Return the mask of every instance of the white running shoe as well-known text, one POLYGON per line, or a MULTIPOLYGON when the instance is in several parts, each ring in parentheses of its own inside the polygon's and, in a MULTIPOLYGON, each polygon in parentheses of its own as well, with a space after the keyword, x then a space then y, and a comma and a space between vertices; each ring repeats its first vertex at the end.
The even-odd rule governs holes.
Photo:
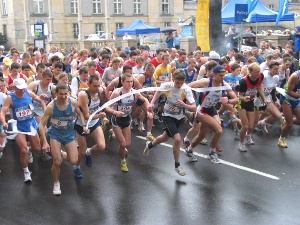
POLYGON ((57 196, 61 195, 60 182, 55 182, 53 188, 53 195, 57 196))
POLYGON ((32 181, 31 176, 31 172, 30 171, 28 172, 24 172, 24 183, 26 183, 30 184, 32 181))
POLYGON ((247 149, 244 143, 239 143, 239 145, 238 150, 242 152, 247 152, 247 149))
POLYGON ((186 174, 186 170, 185 172, 181 166, 177 167, 179 168, 175 168, 175 171, 181 176, 185 176, 186 174))

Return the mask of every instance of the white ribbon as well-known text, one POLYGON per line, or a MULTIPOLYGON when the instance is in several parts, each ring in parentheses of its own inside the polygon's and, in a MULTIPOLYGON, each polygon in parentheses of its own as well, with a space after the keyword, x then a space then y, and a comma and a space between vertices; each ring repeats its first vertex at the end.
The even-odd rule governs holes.
MULTIPOLYGON (((109 101, 104 104, 92 114, 90 116, 87 122, 86 126, 88 129, 90 122, 91 122, 93 117, 99 112, 108 106, 109 106, 122 99, 137 93, 152 91, 159 91, 163 92, 171 90, 171 86, 170 88, 154 87, 146 87, 148 88, 144 88, 136 90, 132 90, 132 91, 115 98, 109 101)), ((225 90, 231 90, 231 87, 229 86, 221 86, 217 87, 199 88, 191 88, 193 91, 198 92, 216 91, 225 90)), ((185 86, 180 89, 183 90, 191 87, 185 86)))
POLYGON ((286 95, 285 89, 277 87, 276 86, 276 91, 282 95, 286 98, 290 100, 297 101, 295 100, 300 100, 295 98, 294 98, 290 96, 287 94, 286 95))

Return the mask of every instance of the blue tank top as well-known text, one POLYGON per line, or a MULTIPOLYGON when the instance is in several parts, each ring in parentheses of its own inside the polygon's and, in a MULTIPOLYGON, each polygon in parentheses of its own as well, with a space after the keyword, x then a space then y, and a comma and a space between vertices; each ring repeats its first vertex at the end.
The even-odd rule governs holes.
POLYGON ((176 69, 178 69, 182 68, 183 69, 187 67, 187 63, 185 62, 182 63, 182 66, 180 66, 177 60, 174 60, 176 65, 176 69))
MULTIPOLYGON (((295 72, 298 76, 298 84, 294 87, 293 91, 299 93, 300 93, 300 70, 299 70, 295 72)), ((286 87, 288 86, 287 84, 286 87)), ((286 90, 287 92, 287 87, 286 90)))
POLYGON ((184 68, 184 70, 186 77, 185 83, 188 84, 192 82, 193 80, 194 82, 196 72, 195 68, 192 72, 192 74, 190 77, 187 70, 187 68, 184 68))
POLYGON ((10 95, 12 99, 12 103, 13 107, 12 106, 13 118, 18 121, 17 122, 17 127, 19 131, 24 132, 30 132, 32 127, 37 130, 38 126, 34 117, 33 116, 33 110, 34 108, 32 104, 32 101, 28 92, 26 88, 24 94, 22 98, 19 98, 13 93, 8 94, 10 95))
POLYGON ((56 99, 54 99, 54 104, 53 113, 51 117, 50 124, 51 122, 51 127, 61 130, 62 129, 66 129, 73 128, 73 116, 72 105, 70 97, 68 97, 68 105, 66 109, 62 111, 63 110, 58 109, 56 102, 56 99))
POLYGON ((144 77, 145 75, 145 81, 142 86, 145 87, 151 87, 152 83, 152 78, 148 78, 148 80, 145 74, 144 77))

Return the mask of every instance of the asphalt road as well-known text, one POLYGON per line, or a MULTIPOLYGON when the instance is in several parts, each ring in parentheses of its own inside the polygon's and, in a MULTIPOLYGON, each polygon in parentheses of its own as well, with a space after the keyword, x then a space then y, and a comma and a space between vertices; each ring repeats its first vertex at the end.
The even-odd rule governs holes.
MULTIPOLYGON (((280 149, 277 144, 280 129, 277 124, 269 128, 271 134, 256 133, 252 136, 256 144, 248 147, 249 151, 245 154, 238 151, 238 139, 229 128, 225 128, 219 144, 224 148, 220 156, 223 164, 215 165, 205 158, 209 150, 208 146, 198 146, 195 152, 198 162, 191 163, 182 152, 181 157, 181 165, 186 171, 188 175, 181 177, 175 172, 171 140, 152 149, 149 156, 145 158, 142 153, 145 145, 144 135, 135 127, 132 133, 132 145, 128 148, 129 154, 127 161, 129 173, 122 173, 120 169, 120 163, 117 153, 117 144, 115 140, 111 143, 106 139, 107 147, 105 153, 93 154, 93 167, 87 168, 82 161, 82 171, 84 178, 80 181, 74 180, 71 166, 67 162, 62 163, 60 179, 62 194, 59 198, 52 195, 53 182, 50 171, 51 162, 42 162, 34 155, 34 162, 30 166, 33 182, 29 185, 23 183, 23 174, 19 159, 19 152, 14 142, 9 142, 0 163, 0 203, 0 224, 4 225, 61 224, 71 225, 84 224, 202 224, 270 224, 275 225, 290 224, 300 224, 299 196, 300 180, 300 163, 299 138, 300 128, 295 125, 287 139, 288 149, 280 149)), ((161 133, 162 124, 157 123, 153 130, 155 136, 161 133)), ((183 137, 188 129, 187 125, 183 125, 180 130, 183 137)))

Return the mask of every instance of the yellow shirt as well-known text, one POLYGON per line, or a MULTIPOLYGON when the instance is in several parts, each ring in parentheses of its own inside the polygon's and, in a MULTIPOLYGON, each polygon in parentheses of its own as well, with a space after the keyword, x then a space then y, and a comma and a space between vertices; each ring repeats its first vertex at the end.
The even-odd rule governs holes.
MULTIPOLYGON (((159 81, 165 81, 167 77, 168 78, 170 79, 167 81, 171 81, 172 77, 172 70, 170 65, 168 63, 167 67, 165 67, 161 64, 162 65, 157 66, 154 73, 154 78, 159 81)), ((157 85, 159 88, 161 84, 159 83, 157 83, 157 85)))

